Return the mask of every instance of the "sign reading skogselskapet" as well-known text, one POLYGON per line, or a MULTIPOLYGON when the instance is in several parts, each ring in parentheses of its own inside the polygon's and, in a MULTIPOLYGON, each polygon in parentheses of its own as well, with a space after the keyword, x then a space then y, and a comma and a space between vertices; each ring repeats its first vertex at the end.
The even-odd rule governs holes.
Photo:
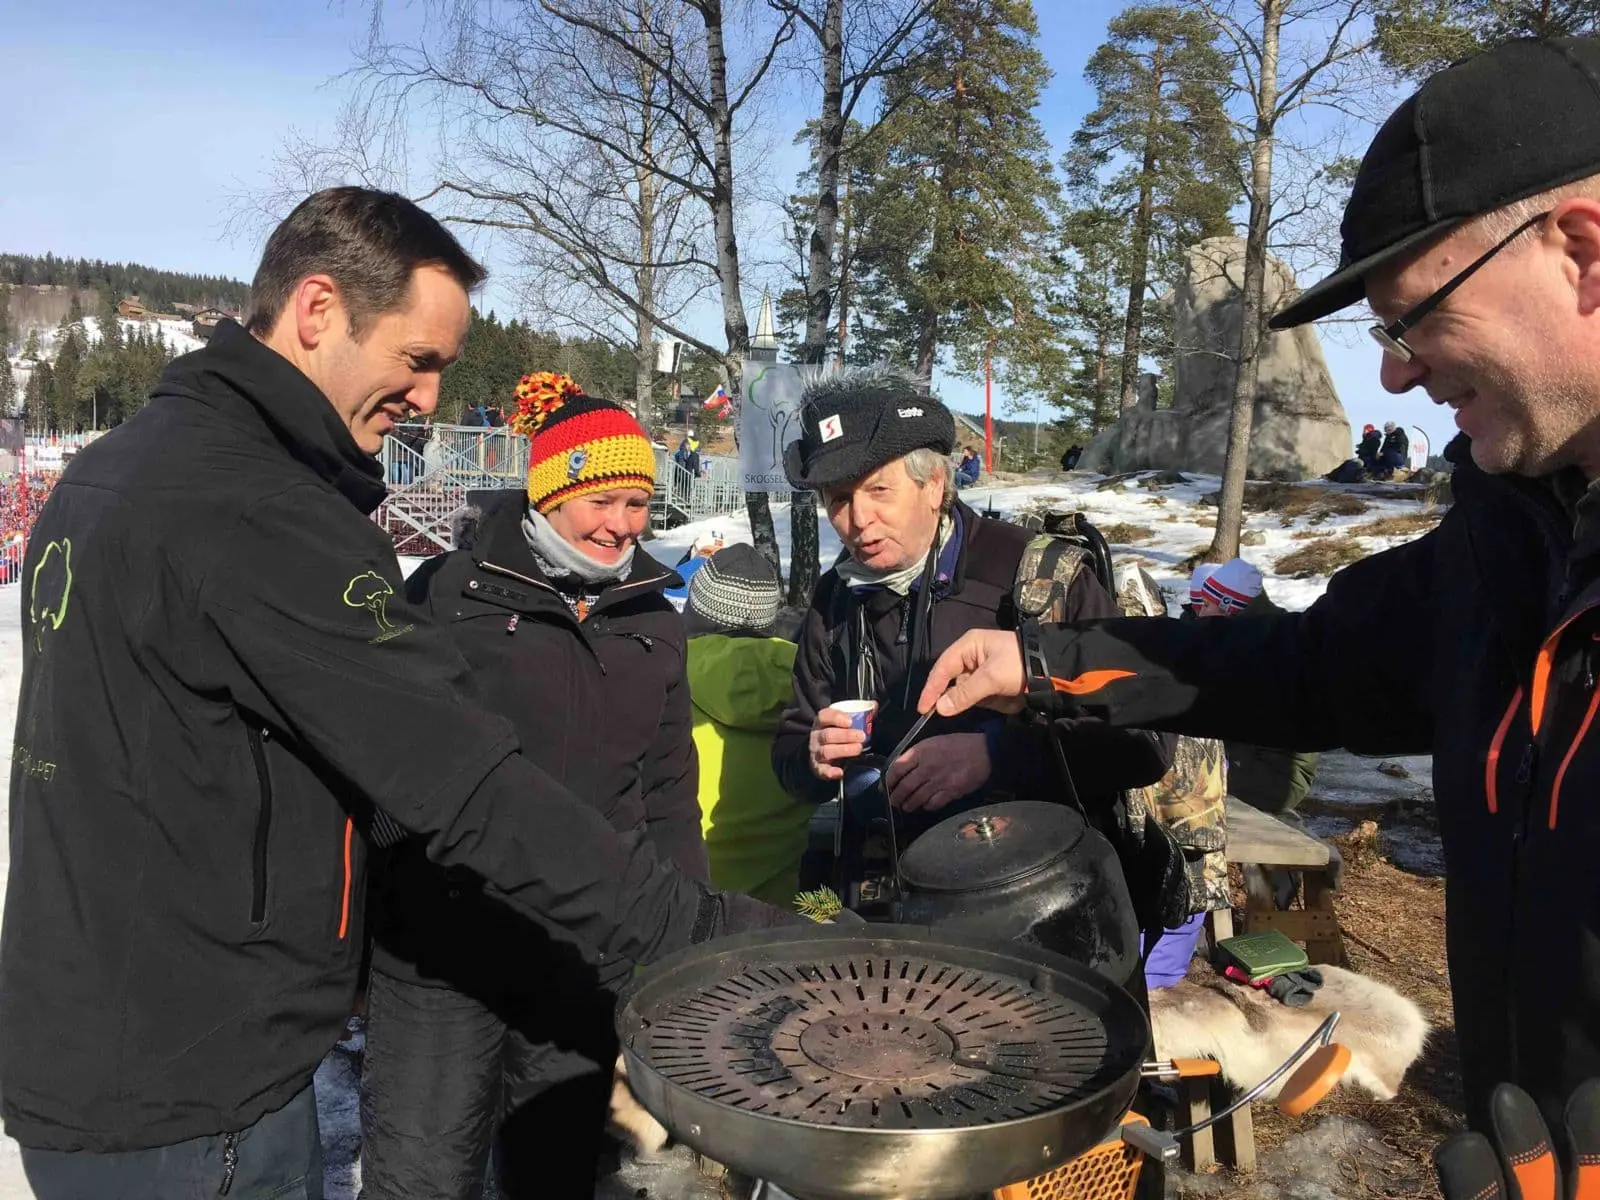
POLYGON ((802 382, 801 369, 798 365, 745 360, 742 370, 742 396, 737 423, 737 432, 742 488, 748 492, 787 492, 791 490, 783 468, 783 451, 788 443, 797 439, 800 433, 799 407, 802 382))

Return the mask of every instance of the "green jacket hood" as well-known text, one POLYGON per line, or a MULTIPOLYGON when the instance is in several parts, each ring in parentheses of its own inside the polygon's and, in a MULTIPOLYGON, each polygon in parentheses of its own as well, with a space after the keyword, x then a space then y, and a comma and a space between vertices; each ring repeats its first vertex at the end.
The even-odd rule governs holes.
POLYGON ((710 634, 689 639, 687 672, 694 709, 717 723, 734 728, 770 732, 793 697, 792 673, 798 646, 784 639, 740 637, 710 634))

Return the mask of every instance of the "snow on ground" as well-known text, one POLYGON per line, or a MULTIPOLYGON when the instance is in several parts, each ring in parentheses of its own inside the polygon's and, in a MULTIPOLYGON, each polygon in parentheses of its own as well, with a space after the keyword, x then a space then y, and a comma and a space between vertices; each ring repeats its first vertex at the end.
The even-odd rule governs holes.
MULTIPOLYGON (((1151 529, 1151 539, 1112 547, 1118 560, 1140 561, 1174 599, 1187 590, 1187 573, 1178 565, 1211 540, 1208 519, 1215 513, 1199 500, 1219 487, 1216 477, 1192 476, 1186 482, 1150 489, 1135 478, 1101 491, 1102 477, 1076 474, 1055 481, 975 488, 962 495, 977 511, 1005 514, 1057 505, 1079 507, 1101 527, 1123 524, 1151 529)), ((319 1070, 317 1092, 324 1125, 328 1200, 351 1200, 359 1178, 353 1162, 360 1141, 353 1093, 358 1069, 359 1034, 344 1040, 319 1070)), ((1358 807, 1429 789, 1427 758, 1400 760, 1411 774, 1402 780, 1377 773, 1375 760, 1329 754, 1313 795, 1358 807)), ((9 828, 7 799, 21 662, 20 589, 0 585, 0 847, 9 828)), ((1304 517, 1284 525, 1276 513, 1250 514, 1245 529, 1259 531, 1265 540, 1244 554, 1267 575, 1267 592, 1284 607, 1298 610, 1310 604, 1326 588, 1326 577, 1297 580, 1279 578, 1270 569, 1278 557, 1301 544, 1291 535, 1310 526, 1304 517)), ((749 521, 743 513, 703 520, 662 534, 646 546, 664 564, 673 566, 701 532, 719 532, 725 541, 750 541, 749 521)), ((0 1137, 0 1200, 27 1200, 30 1196, 15 1143, 0 1137)), ((1354 517, 1330 517, 1315 526, 1318 533, 1337 533, 1379 517, 1419 511, 1415 501, 1373 500, 1369 511, 1354 517)), ((790 506, 786 503, 773 505, 774 524, 788 569, 790 506)), ((840 542, 824 519, 819 522, 822 562, 830 564, 840 551, 840 542)), ((1374 551, 1406 538, 1362 538, 1363 544, 1374 551)), ((0 852, 0 892, 4 885, 10 856, 0 852)), ((653 1181, 640 1174, 635 1181, 646 1187, 653 1181)), ((420 559, 404 563, 407 574, 420 559)))
MULTIPOLYGON (((1111 546, 1118 564, 1137 562, 1150 572, 1173 602, 1187 594, 1189 572, 1181 565, 1212 541, 1215 509, 1199 502, 1219 489, 1221 481, 1216 476, 1186 475, 1186 483, 1145 487, 1149 475, 1132 477, 1102 491, 1107 477, 1075 472, 1049 481, 965 489, 960 497, 977 512, 1005 516, 1053 507, 1076 508, 1103 530, 1119 524, 1150 530, 1151 538, 1111 546)), ((1336 535, 1383 517, 1418 513, 1417 501, 1371 497, 1371 492, 1386 489, 1367 489, 1368 511, 1354 516, 1301 517, 1285 522, 1277 512, 1247 513, 1243 535, 1260 534, 1262 543, 1244 548, 1243 556, 1263 572, 1270 597, 1283 608, 1296 611, 1307 608, 1326 588, 1328 576, 1294 579, 1277 577, 1272 568, 1277 559, 1305 544, 1295 533, 1336 535)), ((718 532, 725 542, 751 542, 749 518, 744 512, 699 520, 661 534, 645 546, 664 565, 674 566, 701 533, 718 532)), ((790 504, 772 504, 773 521, 786 574, 790 564, 790 504)), ((820 555, 825 568, 839 554, 842 545, 824 518, 820 522, 820 555)), ((1361 544, 1372 552, 1407 541, 1409 537, 1361 537, 1361 544)), ((1363 489, 1318 484, 1305 485, 1362 494, 1363 489)))

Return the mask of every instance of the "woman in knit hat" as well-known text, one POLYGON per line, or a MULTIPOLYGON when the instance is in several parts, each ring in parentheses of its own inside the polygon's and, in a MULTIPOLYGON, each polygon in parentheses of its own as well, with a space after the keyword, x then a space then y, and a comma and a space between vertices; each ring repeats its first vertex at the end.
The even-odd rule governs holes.
MULTIPOLYGON (((641 426, 621 406, 583 394, 569 378, 546 372, 521 381, 512 425, 532 438, 526 488, 466 513, 453 551, 424 563, 407 583, 411 596, 450 629, 482 697, 514 726, 523 753, 595 806, 595 818, 654 842, 658 854, 703 880, 709 872, 701 829, 683 621, 662 594, 681 579, 638 549, 654 485, 655 451, 641 426)), ((617 1047, 611 1025, 614 993, 632 966, 534 932, 470 878, 438 869, 417 846, 403 846, 374 875, 375 938, 362 1092, 363 1194, 369 1200, 425 1196, 433 1200, 478 1200, 494 1140, 503 1197, 593 1198, 617 1047)), ((575 902, 595 864, 572 864, 575 902)), ((462 829, 462 838, 491 838, 511 831, 462 829)))

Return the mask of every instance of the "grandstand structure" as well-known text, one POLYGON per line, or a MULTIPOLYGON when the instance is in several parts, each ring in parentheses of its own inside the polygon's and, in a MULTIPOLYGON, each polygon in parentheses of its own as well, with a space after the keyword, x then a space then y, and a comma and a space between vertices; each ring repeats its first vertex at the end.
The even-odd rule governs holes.
MULTIPOLYGON (((427 556, 451 549, 451 515, 466 504, 469 493, 520 488, 524 487, 529 441, 505 426, 491 427, 409 424, 398 427, 386 437, 379 456, 389 493, 372 517, 394 539, 397 554, 427 556)), ((657 533, 695 519, 744 511, 744 500, 736 459, 704 458, 699 478, 672 460, 671 451, 659 444, 655 446, 657 486, 651 504, 651 526, 657 533)))

